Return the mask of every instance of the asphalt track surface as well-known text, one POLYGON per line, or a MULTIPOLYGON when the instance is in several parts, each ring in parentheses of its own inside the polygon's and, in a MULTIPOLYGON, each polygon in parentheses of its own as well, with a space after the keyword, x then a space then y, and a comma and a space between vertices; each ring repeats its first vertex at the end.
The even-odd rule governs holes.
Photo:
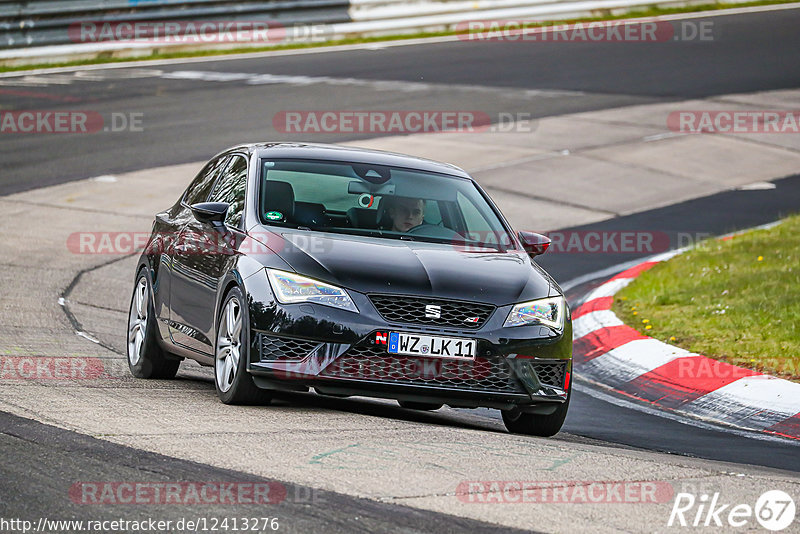
MULTIPOLYGON (((444 110, 480 110, 496 118, 498 113, 530 113, 534 118, 629 105, 735 93, 797 87, 800 83, 800 34, 800 9, 688 20, 690 24, 712 23, 713 41, 675 41, 656 43, 538 43, 461 41, 338 52, 328 52, 159 66, 159 70, 286 75, 432 84, 424 90, 402 87, 313 83, 303 86, 276 84, 248 85, 246 81, 210 82, 156 78, 124 78, 124 72, 110 73, 105 80, 23 86, 0 85, 0 105, 4 110, 61 109, 97 111, 107 117, 112 113, 143 113, 144 132, 123 132, 89 136, 5 134, 0 149, 3 171, 0 180, 0 195, 95 175, 204 160, 224 147, 243 142, 288 138, 273 128, 272 116, 282 110, 444 110), (556 91, 552 94, 520 96, 520 90, 556 91), (469 90, 469 85, 496 91, 469 90)), ((359 138, 353 134, 293 135, 295 139, 337 142, 359 138)))
MULTIPOLYGON (((168 457, 114 444, 0 412, 0 447, 5 468, 0 487, 4 496, 0 506, 4 517, 14 517, 87 520, 101 517, 142 521, 141 505, 118 505, 76 506, 63 496, 68 493, 75 476, 82 476, 84 480, 116 479, 129 481, 166 482, 199 480, 259 484, 270 484, 269 480, 168 457), (39 459, 34 466, 30 460, 34 458, 39 459)), ((403 506, 386 504, 296 485, 283 484, 275 492, 279 503, 265 508, 264 504, 238 505, 234 517, 278 517, 279 531, 314 532, 324 525, 325 532, 341 533, 400 532, 415 533, 456 531, 469 532, 527 532, 444 514, 439 514, 403 506)), ((178 512, 171 503, 147 507, 149 517, 177 520, 181 518, 205 519, 231 517, 231 506, 223 503, 215 505, 202 504, 182 506, 178 512)))
MULTIPOLYGON (((122 133, 97 136, 5 136, 0 147, 0 195, 96 175, 205 159, 223 147, 247 140, 276 138, 269 118, 279 109, 410 109, 453 109, 528 112, 538 117, 636 104, 751 91, 791 88, 799 86, 800 10, 713 18, 716 40, 702 43, 592 44, 447 43, 228 61, 211 60, 189 65, 159 66, 160 71, 200 71, 387 80, 434 84, 424 91, 312 83, 300 88, 274 84, 252 86, 241 82, 215 83, 152 77, 108 79, 26 87, 0 86, 1 109, 90 109, 102 112, 144 112, 147 133, 122 133), (498 89, 534 89, 554 92, 520 98, 517 92, 448 89, 448 83, 498 89)), ((4 456, 0 504, 5 515, 46 516, 80 470, 82 480, 104 480, 112 474, 128 480, 161 478, 183 480, 242 479, 243 475, 137 451, 0 413, 0 450, 4 456)), ((563 434, 612 444, 799 472, 800 465, 796 446, 744 438, 724 431, 704 430, 606 402, 577 390, 563 434)), ((592 230, 647 229, 718 234, 771 221, 798 209, 800 176, 780 180, 774 190, 729 192, 591 225, 592 230)), ((300 502, 283 511, 297 528, 325 524, 332 531, 354 531, 356 515, 366 531, 480 531, 495 527, 465 519, 328 493, 323 496, 331 506, 319 507, 300 502)), ((539 262, 559 280, 566 281, 636 257, 631 255, 547 255, 539 262)), ((313 136, 314 141, 333 142, 355 139, 352 135, 313 136)), ((80 517, 81 509, 67 506, 57 510, 64 517, 80 517)), ((215 512, 204 507, 203 516, 215 512)))

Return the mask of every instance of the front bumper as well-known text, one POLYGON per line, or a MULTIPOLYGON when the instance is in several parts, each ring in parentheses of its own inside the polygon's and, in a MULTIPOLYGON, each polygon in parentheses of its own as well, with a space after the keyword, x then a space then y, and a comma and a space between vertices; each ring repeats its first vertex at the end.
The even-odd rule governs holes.
POLYGON ((503 324, 512 306, 498 306, 480 328, 459 328, 387 322, 374 308, 366 295, 350 292, 360 314, 314 304, 281 305, 274 301, 261 302, 250 299, 251 348, 248 369, 259 387, 303 391, 313 388, 319 393, 346 396, 367 396, 446 404, 457 407, 517 408, 538 413, 548 413, 567 400, 572 367, 572 331, 569 315, 562 333, 540 325, 504 328, 503 324), (381 339, 391 331, 474 339, 478 341, 475 360, 389 355, 381 339))

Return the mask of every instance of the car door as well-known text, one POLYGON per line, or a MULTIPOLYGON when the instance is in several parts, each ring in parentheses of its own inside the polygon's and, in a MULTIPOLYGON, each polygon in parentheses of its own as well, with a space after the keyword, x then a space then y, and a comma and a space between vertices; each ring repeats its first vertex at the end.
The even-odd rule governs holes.
POLYGON ((248 168, 248 158, 239 154, 233 154, 219 174, 212 191, 206 200, 210 202, 224 202, 230 204, 223 227, 197 221, 189 209, 189 215, 178 237, 178 242, 174 248, 173 273, 171 288, 171 321, 173 341, 184 346, 207 355, 213 355, 214 324, 216 299, 219 284, 235 260, 236 244, 241 241, 243 216, 248 168))
POLYGON ((155 245, 160 252, 159 258, 158 275, 153 281, 155 298, 155 306, 156 314, 159 320, 159 328, 163 337, 172 337, 171 318, 171 285, 174 254, 174 248, 181 230, 193 216, 189 206, 195 203, 206 201, 210 194, 221 172, 229 161, 229 156, 225 154, 208 162, 192 181, 176 204, 168 210, 156 215, 154 229, 154 238, 159 241, 155 245))

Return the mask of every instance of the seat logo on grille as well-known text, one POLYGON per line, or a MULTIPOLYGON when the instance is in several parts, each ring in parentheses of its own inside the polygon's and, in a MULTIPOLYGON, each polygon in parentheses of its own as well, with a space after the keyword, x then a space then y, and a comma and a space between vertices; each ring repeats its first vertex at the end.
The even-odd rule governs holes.
POLYGON ((428 318, 437 319, 441 318, 441 306, 435 305, 425 305, 425 317, 428 318))

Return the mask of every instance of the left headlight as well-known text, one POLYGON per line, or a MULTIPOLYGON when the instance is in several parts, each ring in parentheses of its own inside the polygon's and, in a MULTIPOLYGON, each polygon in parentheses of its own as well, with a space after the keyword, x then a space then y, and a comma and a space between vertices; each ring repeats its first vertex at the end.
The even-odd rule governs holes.
POLYGON ((358 313, 358 310, 348 293, 344 289, 294 273, 273 269, 267 269, 268 278, 278 301, 284 304, 288 304, 304 302, 310 302, 342 309, 358 313))
POLYGON ((541 324, 562 332, 564 327, 565 307, 565 302, 563 296, 558 296, 521 303, 514 306, 508 316, 503 327, 509 327, 536 324, 541 324))

